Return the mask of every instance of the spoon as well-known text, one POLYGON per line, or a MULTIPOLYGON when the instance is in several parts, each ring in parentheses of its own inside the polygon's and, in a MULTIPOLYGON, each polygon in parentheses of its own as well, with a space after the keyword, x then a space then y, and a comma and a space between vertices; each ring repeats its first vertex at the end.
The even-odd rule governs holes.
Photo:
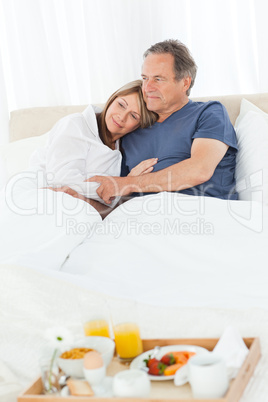
POLYGON ((70 377, 71 376, 62 375, 59 379, 59 380, 58 382, 61 387, 62 388, 67 385, 67 381, 70 377))

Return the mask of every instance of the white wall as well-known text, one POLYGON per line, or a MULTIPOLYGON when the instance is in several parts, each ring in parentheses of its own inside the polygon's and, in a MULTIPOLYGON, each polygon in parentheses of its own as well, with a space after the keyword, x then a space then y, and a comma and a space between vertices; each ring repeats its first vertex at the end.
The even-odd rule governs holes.
POLYGON ((0 79, 0 93, 6 88, 6 98, 1 99, 0 143, 7 140, 7 130, 8 111, 28 107, 67 104, 85 104, 93 102, 104 102, 111 93, 123 84, 140 76, 143 52, 153 43, 170 38, 177 38, 189 47, 198 65, 198 75, 191 96, 198 96, 243 93, 268 92, 268 58, 266 40, 268 33, 266 0, 17 0, 0 0, 0 53, 2 57, 3 69, 0 79))

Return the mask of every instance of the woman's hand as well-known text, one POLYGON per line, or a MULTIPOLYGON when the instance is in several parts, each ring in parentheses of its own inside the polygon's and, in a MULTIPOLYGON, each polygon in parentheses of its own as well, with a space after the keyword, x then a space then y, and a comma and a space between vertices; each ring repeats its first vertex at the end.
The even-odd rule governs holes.
POLYGON ((152 172, 153 168, 154 165, 158 162, 158 158, 150 158, 152 159, 148 159, 141 162, 132 169, 128 175, 129 176, 139 176, 148 173, 152 172))
POLYGON ((75 198, 77 198, 82 199, 82 200, 87 202, 88 199, 84 196, 85 195, 80 194, 71 188, 67 186, 63 186, 63 187, 54 188, 52 187, 48 187, 46 188, 56 192, 63 192, 72 196, 75 198))

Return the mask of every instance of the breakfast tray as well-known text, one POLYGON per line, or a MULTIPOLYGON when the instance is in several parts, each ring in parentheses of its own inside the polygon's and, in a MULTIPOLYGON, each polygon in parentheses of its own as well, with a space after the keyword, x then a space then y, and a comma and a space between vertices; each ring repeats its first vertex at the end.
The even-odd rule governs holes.
MULTIPOLYGON (((248 382, 253 373, 261 354, 259 338, 244 338, 244 342, 249 349, 249 352, 244 362, 235 379, 231 381, 229 388, 224 397, 213 399, 193 399, 189 383, 179 387, 174 386, 173 381, 151 381, 151 394, 149 398, 121 398, 85 397, 71 396, 65 397, 53 395, 42 395, 42 382, 40 377, 27 389, 17 398, 18 402, 106 402, 121 402, 126 400, 128 402, 238 402, 241 397, 248 382)), ((203 347, 209 350, 213 350, 219 339, 147 339, 143 340, 143 347, 144 351, 151 350, 156 346, 181 345, 194 345, 203 347)), ((127 369, 126 365, 120 364, 115 357, 107 370, 107 375, 112 377, 116 372, 127 369)))

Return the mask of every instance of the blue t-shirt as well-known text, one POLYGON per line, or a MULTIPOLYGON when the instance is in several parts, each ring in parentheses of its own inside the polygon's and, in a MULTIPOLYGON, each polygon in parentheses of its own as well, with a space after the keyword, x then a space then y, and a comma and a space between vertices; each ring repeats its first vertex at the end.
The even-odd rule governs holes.
POLYGON ((209 138, 219 140, 230 146, 225 155, 216 168, 213 175, 210 180, 200 185, 179 191, 182 193, 194 195, 203 195, 227 199, 236 199, 238 198, 235 188, 235 167, 237 148, 237 141, 235 132, 225 108, 220 102, 213 101, 207 102, 194 102, 190 100, 182 109, 175 112, 161 123, 156 122, 154 125, 145 129, 138 129, 122 138, 123 159, 122 164, 121 176, 126 176, 132 168, 142 161, 149 158, 158 158, 158 162, 154 167, 154 172, 161 170, 186 159, 190 158, 192 143, 195 138, 209 138))

